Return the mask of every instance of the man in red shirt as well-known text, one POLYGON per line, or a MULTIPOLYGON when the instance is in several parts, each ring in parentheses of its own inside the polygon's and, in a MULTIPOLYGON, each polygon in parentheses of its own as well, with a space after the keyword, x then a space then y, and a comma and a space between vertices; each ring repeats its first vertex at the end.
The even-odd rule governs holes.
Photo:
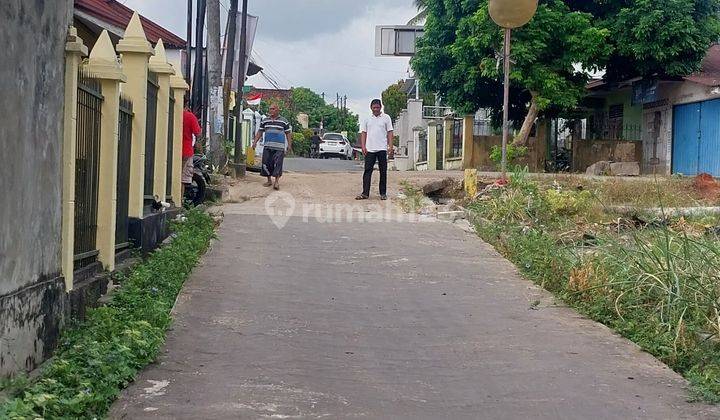
POLYGON ((194 153, 194 142, 193 135, 196 139, 200 135, 202 130, 196 116, 191 112, 187 103, 186 102, 183 114, 183 141, 182 158, 183 160, 181 181, 183 185, 183 190, 187 185, 191 184, 194 171, 193 157, 194 153))

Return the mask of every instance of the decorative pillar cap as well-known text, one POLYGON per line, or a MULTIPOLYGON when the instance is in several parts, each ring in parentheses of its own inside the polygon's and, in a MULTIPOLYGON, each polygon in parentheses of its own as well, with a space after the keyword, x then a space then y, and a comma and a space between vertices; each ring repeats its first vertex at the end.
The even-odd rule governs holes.
POLYGON ((122 82, 126 82, 127 78, 122 71, 122 67, 119 63, 117 57, 107 30, 103 30, 91 52, 87 65, 87 69, 95 78, 107 80, 116 80, 122 82))
POLYGON ((177 71, 175 74, 170 77, 170 87, 173 89, 185 91, 189 90, 189 86, 185 80, 184 78, 177 74, 177 71))
POLYGON ((148 41, 139 16, 135 11, 125 31, 124 37, 118 42, 117 51, 123 53, 131 53, 144 54, 149 56, 153 54, 153 50, 151 45, 148 41))
POLYGON ((84 56, 88 55, 88 48, 84 44, 83 40, 77 35, 77 30, 74 26, 70 26, 68 32, 66 40, 65 52, 72 53, 79 55, 84 56))
POLYGON ((168 62, 166 53, 162 39, 159 39, 154 51, 154 56, 150 58, 149 62, 149 66, 150 70, 161 75, 171 75, 175 73, 175 71, 172 66, 168 62))

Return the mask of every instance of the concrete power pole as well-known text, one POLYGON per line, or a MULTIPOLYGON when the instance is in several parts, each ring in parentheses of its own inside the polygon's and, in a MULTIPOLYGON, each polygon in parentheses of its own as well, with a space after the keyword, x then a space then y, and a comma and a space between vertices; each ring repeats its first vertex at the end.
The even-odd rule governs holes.
POLYGON ((248 10, 248 0, 243 0, 242 4, 241 39, 239 53, 240 54, 235 111, 237 126, 236 124, 235 141, 234 172, 236 178, 244 177, 246 169, 243 159, 242 147, 243 139, 242 125, 243 119, 243 90, 245 81, 247 62, 248 58, 246 53, 247 47, 247 32, 248 10))
POLYGON ((207 54, 209 94, 209 114, 208 116, 210 131, 209 157, 212 164, 222 170, 226 163, 223 134, 222 109, 222 60, 220 48, 220 33, 221 29, 220 18, 220 5, 219 0, 207 0, 207 54))

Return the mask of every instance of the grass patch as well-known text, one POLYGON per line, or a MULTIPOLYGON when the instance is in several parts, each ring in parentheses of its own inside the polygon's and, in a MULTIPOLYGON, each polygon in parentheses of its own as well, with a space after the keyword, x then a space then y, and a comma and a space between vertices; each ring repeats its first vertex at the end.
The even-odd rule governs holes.
POLYGON ((402 181, 401 185, 404 195, 399 201, 400 208, 407 213, 418 213, 424 207, 426 199, 422 191, 423 190, 407 181, 402 181))
POLYGON ((171 322, 170 311, 180 290, 214 235, 214 223, 208 215, 197 210, 186 211, 187 221, 173 225, 175 237, 171 244, 156 251, 121 281, 121 287, 108 306, 89 310, 86 321, 71 326, 62 334, 61 343, 52 360, 48 362, 37 379, 13 390, 10 398, 0 403, 0 418, 19 419, 55 418, 59 419, 102 418, 122 389, 132 382, 137 372, 155 359, 164 340, 166 330, 171 322))
POLYGON ((689 379, 697 396, 709 402, 720 402, 720 245, 716 233, 708 233, 700 223, 714 223, 718 218, 678 219, 649 223, 621 217, 606 210, 606 201, 627 201, 637 194, 635 202, 650 203, 651 190, 657 191, 653 207, 666 206, 663 200, 669 197, 681 198, 684 193, 663 193, 664 186, 647 182, 632 182, 632 188, 612 182, 601 184, 591 191, 586 184, 579 190, 576 183, 542 185, 529 179, 526 174, 514 173, 509 186, 470 204, 479 235, 517 265, 527 277, 549 290, 582 313, 613 328, 689 379))

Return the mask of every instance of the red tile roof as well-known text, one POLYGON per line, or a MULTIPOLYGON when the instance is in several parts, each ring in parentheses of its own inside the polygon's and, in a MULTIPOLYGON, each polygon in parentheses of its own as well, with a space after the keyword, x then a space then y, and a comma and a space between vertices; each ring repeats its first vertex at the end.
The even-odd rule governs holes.
POLYGON ((684 78, 687 80, 707 86, 713 87, 720 86, 720 45, 714 44, 709 49, 702 63, 702 66, 700 71, 684 78))
MULTIPOLYGON (((112 25, 120 28, 125 29, 129 23, 134 11, 115 0, 74 0, 75 8, 112 25)), ((149 41, 154 44, 162 37, 165 47, 174 48, 185 48, 186 44, 185 40, 152 21, 141 16, 141 20, 143 28, 149 41)))

